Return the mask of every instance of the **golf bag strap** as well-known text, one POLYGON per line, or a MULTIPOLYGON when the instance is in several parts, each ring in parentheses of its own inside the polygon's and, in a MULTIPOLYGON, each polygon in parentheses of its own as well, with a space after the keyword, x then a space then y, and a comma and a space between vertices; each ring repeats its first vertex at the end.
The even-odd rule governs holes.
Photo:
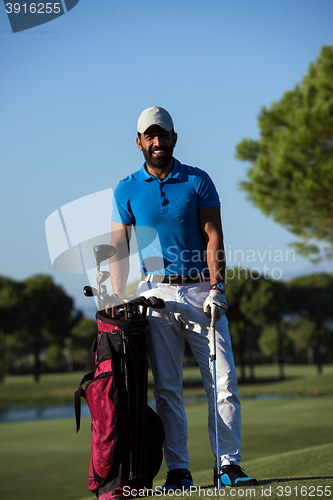
POLYGON ((95 370, 90 372, 85 375, 84 376, 81 381, 78 389, 75 393, 74 398, 75 416, 76 420, 76 434, 80 429, 81 406, 81 397, 85 397, 85 391, 82 386, 86 382, 93 380, 95 375, 95 370))

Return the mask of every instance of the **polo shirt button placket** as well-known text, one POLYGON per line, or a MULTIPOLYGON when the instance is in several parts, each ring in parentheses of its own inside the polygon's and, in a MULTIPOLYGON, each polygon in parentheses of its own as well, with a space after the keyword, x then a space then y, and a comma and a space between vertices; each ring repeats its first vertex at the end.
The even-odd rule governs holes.
POLYGON ((167 197, 165 192, 165 188, 163 183, 160 183, 160 197, 163 214, 168 212, 168 207, 169 201, 167 197))

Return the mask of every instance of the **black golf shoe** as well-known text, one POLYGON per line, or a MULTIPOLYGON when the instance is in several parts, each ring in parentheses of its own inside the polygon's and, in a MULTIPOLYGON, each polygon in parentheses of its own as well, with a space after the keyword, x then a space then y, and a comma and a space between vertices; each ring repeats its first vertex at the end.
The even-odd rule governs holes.
MULTIPOLYGON (((234 464, 232 461, 230 464, 221 467, 221 485, 224 486, 232 487, 251 486, 255 486, 259 484, 256 479, 248 477, 240 466, 234 464)), ((216 470, 214 468, 214 486, 217 487, 218 485, 216 470)))
POLYGON ((179 469, 174 469, 169 471, 168 471, 165 484, 162 488, 162 491, 174 490, 179 490, 184 491, 190 489, 191 486, 193 486, 193 482, 191 474, 189 470, 179 469))

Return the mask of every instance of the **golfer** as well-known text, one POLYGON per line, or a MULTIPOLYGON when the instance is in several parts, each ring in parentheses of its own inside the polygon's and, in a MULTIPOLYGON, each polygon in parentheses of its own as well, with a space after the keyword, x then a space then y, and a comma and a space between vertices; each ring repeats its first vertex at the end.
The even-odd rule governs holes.
POLYGON ((113 292, 124 298, 129 269, 129 243, 133 226, 138 246, 142 277, 138 287, 138 295, 161 297, 167 303, 164 310, 149 310, 150 332, 150 346, 149 357, 154 379, 154 394, 156 401, 156 409, 164 424, 166 437, 164 451, 168 472, 164 486, 166 490, 188 490, 193 483, 189 468, 189 458, 187 444, 187 423, 182 394, 184 342, 184 331, 200 370, 209 405, 208 426, 210 441, 215 460, 214 481, 217 485, 216 466, 220 471, 222 484, 234 487, 258 484, 256 480, 245 475, 239 465, 241 457, 241 418, 235 366, 226 316, 227 304, 225 293, 225 262, 219 198, 215 186, 207 173, 200 169, 180 163, 172 155, 178 139, 170 114, 162 107, 151 107, 143 111, 138 120, 136 143, 145 160, 141 169, 120 181, 115 190, 112 219, 112 243, 117 249, 117 253, 110 261, 110 267, 113 292), (220 458, 216 456, 213 368, 209 331, 211 304, 217 304, 216 349, 218 428, 220 458))

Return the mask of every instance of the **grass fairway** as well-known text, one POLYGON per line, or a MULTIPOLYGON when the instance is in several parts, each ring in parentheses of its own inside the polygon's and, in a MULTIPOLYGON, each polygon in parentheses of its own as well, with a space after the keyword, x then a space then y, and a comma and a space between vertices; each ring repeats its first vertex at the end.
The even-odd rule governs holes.
MULTIPOLYGON (((255 460, 287 452, 297 451, 306 448, 333 443, 333 398, 329 397, 319 398, 302 398, 278 400, 243 401, 242 406, 242 467, 255 460)), ((211 472, 214 464, 212 453, 210 448, 206 423, 207 419, 207 408, 205 404, 187 407, 189 440, 190 469, 193 474, 209 469, 211 472)), ((164 463, 157 477, 161 485, 166 473, 166 468, 164 463)), ((258 476, 258 472, 246 466, 246 472, 250 475, 258 476)), ((274 477, 275 473, 272 469, 271 474, 264 477, 274 477)))
POLYGON ((0 407, 16 406, 45 405, 73 403, 73 395, 77 388, 83 376, 83 372, 74 372, 72 373, 50 374, 42 374, 38 383, 35 382, 32 375, 18 376, 7 376, 0 385, 0 407))
POLYGON ((259 479, 259 486, 235 489, 231 488, 225 488, 218 494, 213 488, 212 471, 208 470, 195 473, 193 477, 197 491, 193 491, 190 497, 194 500, 211 496, 218 496, 222 498, 268 498, 275 500, 290 498, 332 498, 333 494, 333 444, 323 445, 285 453, 250 461, 245 461, 242 465, 249 474, 254 474, 259 479))
POLYGON ((74 419, 35 421, 26 423, 4 424, 0 425, 0 461, 1 467, 0 478, 0 500, 74 500, 87 495, 88 464, 90 449, 90 422, 86 417, 82 422, 82 429, 76 436, 74 419))
MULTIPOLYGON (((249 475, 254 475, 260 482, 260 486, 255 489, 255 497, 286 498, 308 498, 320 496, 317 486, 331 486, 331 494, 322 497, 327 498, 332 497, 333 443, 333 398, 329 397, 305 398, 274 400, 244 401, 242 406, 243 424, 243 458, 242 465, 249 475), (297 496, 295 490, 277 490, 278 486, 294 488, 298 487, 299 491, 297 496), (301 486, 308 488, 306 495, 301 495, 301 486), (271 485, 271 495, 261 493, 263 487, 268 492, 271 485), (316 488, 310 491, 310 485, 316 488)), ((75 420, 50 420, 0 425, 0 500, 82 500, 95 498, 87 491, 88 475, 88 464, 90 453, 90 419, 84 418, 79 434, 75 434, 75 420)), ((206 488, 212 486, 212 475, 213 459, 208 440, 207 423, 207 406, 198 404, 187 407, 189 430, 190 467, 196 484, 206 488)), ((166 472, 164 463, 156 479, 155 485, 162 485, 166 472)), ((231 495, 231 490, 226 490, 225 497, 240 498, 239 494, 231 495)), ((203 492, 191 495, 194 499, 203 496, 203 492)))
MULTIPOLYGON (((285 365, 285 380, 278 380, 278 369, 276 365, 260 365, 255 367, 255 383, 240 384, 239 389, 240 396, 253 396, 275 394, 314 395, 320 395, 333 394, 333 365, 327 365, 323 367, 323 373, 318 375, 316 366, 302 365, 285 365)), ((0 408, 11 406, 44 405, 73 403, 73 394, 77 389, 83 375, 80 371, 75 373, 51 374, 42 374, 39 384, 35 383, 32 376, 7 376, 0 385, 0 408)), ((184 398, 201 396, 205 394, 202 385, 198 367, 184 369, 184 398)), ((148 392, 148 397, 153 398, 151 387, 148 392)))

